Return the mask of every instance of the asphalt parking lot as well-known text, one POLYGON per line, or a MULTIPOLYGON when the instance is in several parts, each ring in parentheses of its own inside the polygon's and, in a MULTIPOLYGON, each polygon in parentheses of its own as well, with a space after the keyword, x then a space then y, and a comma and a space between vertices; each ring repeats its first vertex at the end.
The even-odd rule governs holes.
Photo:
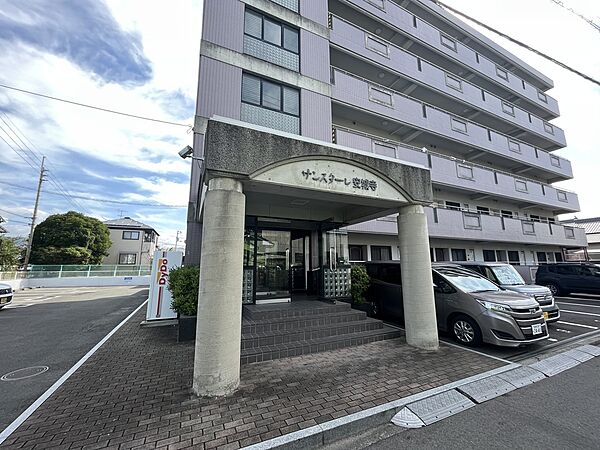
POLYGON ((12 304, 0 309, 0 431, 4 429, 118 324, 146 300, 148 289, 131 286, 118 287, 44 288, 20 291, 15 294, 12 304), (30 369, 10 376, 14 370, 30 369))
MULTIPOLYGON (((600 335, 600 296, 596 296, 581 294, 573 294, 568 297, 556 297, 555 300, 561 311, 560 321, 548 324, 550 338, 539 343, 517 348, 507 348, 485 345, 476 349, 482 353, 516 362, 549 349, 555 347, 595 334, 600 335)), ((455 342, 448 336, 441 336, 442 339, 448 342, 455 342)))

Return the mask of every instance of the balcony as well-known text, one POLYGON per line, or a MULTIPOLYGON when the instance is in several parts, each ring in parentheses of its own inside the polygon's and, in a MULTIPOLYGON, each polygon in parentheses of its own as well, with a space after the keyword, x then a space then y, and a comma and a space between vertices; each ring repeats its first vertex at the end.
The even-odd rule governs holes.
POLYGON ((530 144, 548 150, 552 150, 566 146, 564 131, 531 114, 524 109, 476 86, 472 83, 424 60, 412 53, 336 16, 332 16, 332 30, 330 36, 330 42, 341 50, 332 50, 331 61, 334 66, 352 71, 378 83, 402 92, 409 88, 411 97, 431 103, 460 116, 465 116, 481 110, 484 114, 477 116, 476 122, 504 133, 522 136, 519 138, 530 144), (365 59, 374 64, 365 63, 365 59))
POLYGON ((569 161, 534 147, 526 143, 456 116, 448 112, 344 71, 332 67, 332 84, 333 116, 349 122, 358 122, 375 130, 396 135, 405 143, 410 136, 416 146, 434 145, 448 150, 466 160, 485 159, 486 163, 518 175, 528 173, 548 182, 553 182, 572 178, 572 169, 569 161))
POLYGON ((443 32, 392 1, 354 0, 345 0, 343 4, 339 2, 333 5, 331 12, 346 18, 350 21, 370 30, 381 37, 401 45, 410 45, 412 51, 427 60, 435 63, 457 74, 471 72, 475 84, 493 92, 497 92, 505 99, 515 97, 526 103, 529 110, 547 120, 557 117, 560 112, 556 100, 538 89, 531 84, 443 32), (407 44, 407 40, 414 43, 407 44), (380 26, 385 25, 385 30, 380 26))
POLYGON ((334 126, 334 133, 337 144, 364 151, 371 152, 430 167, 432 184, 465 192, 472 196, 474 192, 479 193, 478 197, 489 197, 506 199, 519 203, 519 208, 526 208, 530 206, 539 205, 551 209, 555 215, 579 211, 579 203, 577 193, 557 189, 550 185, 522 177, 517 177, 509 173, 493 169, 482 165, 467 163, 452 157, 395 142, 375 136, 338 126, 334 126))
MULTIPOLYGON (((434 238, 513 243, 547 245, 572 248, 587 247, 587 242, 584 229, 554 224, 529 221, 460 211, 448 209, 425 207, 430 238, 434 238)), ((382 218, 347 227, 348 232, 371 233, 395 235, 397 231, 396 219, 392 217, 382 218)))

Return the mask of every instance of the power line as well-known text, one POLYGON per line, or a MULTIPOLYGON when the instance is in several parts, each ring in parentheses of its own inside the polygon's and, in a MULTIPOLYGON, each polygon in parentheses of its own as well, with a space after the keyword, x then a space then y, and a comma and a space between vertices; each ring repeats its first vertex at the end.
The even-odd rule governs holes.
POLYGON ((546 59, 554 63, 567 70, 572 72, 585 79, 600 86, 600 81, 597 80, 577 70, 572 68, 566 64, 559 61, 537 50, 522 42, 517 40, 494 28, 485 24, 480 21, 469 16, 453 8, 438 0, 435 0, 438 5, 443 7, 456 14, 461 16, 474 23, 492 32, 497 34, 514 43, 546 59))
MULTIPOLYGON (((74 198, 97 202, 114 204, 118 204, 136 206, 154 207, 161 208, 187 208, 187 205, 172 205, 153 203, 129 202, 120 201, 76 195, 72 195, 74 198)), ((2 181, 0 181, 0 184, 2 184, 17 188, 35 191, 36 189, 30 187, 24 186, 2 181)), ((55 192, 46 190, 44 193, 54 195, 64 195, 59 192, 55 192)))
POLYGON ((31 217, 23 215, 18 214, 10 211, 6 210, 0 208, 0 211, 4 212, 4 213, 12 215, 23 218, 28 219, 32 218, 31 217))
POLYGON ((0 83, 0 87, 11 90, 36 96, 48 99, 62 102, 78 106, 115 114, 129 117, 144 120, 166 124, 176 126, 184 127, 191 129, 192 125, 174 122, 132 114, 100 107, 52 96, 47 95, 32 91, 31 91, 0 83))
POLYGON ((598 31, 600 31, 600 26, 590 19, 580 13, 579 13, 570 7, 566 6, 561 0, 549 0, 551 1, 557 5, 558 5, 575 15, 577 16, 586 22, 598 31))
POLYGON ((27 225, 29 226, 30 224, 30 222, 26 222, 15 220, 10 220, 4 223, 6 224, 4 225, 8 226, 13 223, 27 225))

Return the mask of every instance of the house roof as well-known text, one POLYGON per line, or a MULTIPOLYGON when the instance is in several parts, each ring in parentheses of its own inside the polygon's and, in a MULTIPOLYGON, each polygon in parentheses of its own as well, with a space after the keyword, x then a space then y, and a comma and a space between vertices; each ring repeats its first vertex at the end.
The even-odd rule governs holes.
POLYGON ((591 234, 600 233, 600 217, 593 218, 581 219, 576 219, 563 222, 561 223, 563 224, 576 225, 585 229, 586 234, 591 234))
POLYGON ((115 219, 102 222, 109 228, 118 229, 131 229, 150 230, 154 231, 158 235, 159 235, 153 227, 140 222, 130 218, 131 217, 122 217, 124 218, 115 219))

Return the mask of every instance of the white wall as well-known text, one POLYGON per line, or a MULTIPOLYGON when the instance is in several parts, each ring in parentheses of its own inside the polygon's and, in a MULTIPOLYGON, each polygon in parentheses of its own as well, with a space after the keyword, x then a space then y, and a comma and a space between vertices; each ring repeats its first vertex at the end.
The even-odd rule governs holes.
POLYGON ((150 276, 122 276, 120 277, 100 277, 46 278, 37 278, 14 280, 2 280, 1 283, 10 285, 15 290, 29 288, 52 287, 91 287, 114 286, 123 286, 127 285, 138 286, 148 286, 150 281, 150 276))

